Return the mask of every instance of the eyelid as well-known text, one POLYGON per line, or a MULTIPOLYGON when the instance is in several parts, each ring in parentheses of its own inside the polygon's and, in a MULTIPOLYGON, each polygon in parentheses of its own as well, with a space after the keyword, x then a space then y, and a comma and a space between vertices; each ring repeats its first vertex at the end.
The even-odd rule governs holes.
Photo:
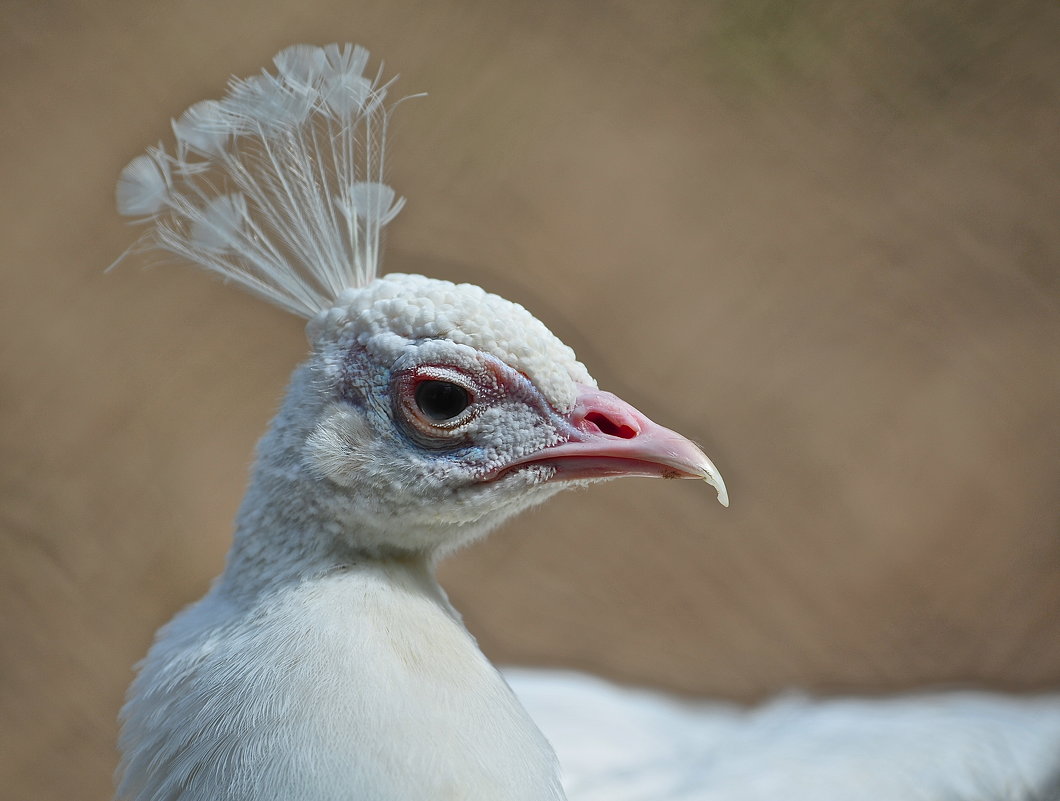
POLYGON ((416 384, 429 380, 443 381, 456 384, 464 388, 469 394, 474 402, 475 397, 479 394, 477 384, 471 380, 469 376, 462 371, 452 368, 434 365, 418 367, 412 371, 412 383, 416 384))
POLYGON ((436 444, 440 446, 450 446, 454 444, 453 435, 476 417, 481 409, 480 403, 486 394, 481 386, 466 371, 443 365, 419 365, 398 373, 396 384, 397 390, 393 397, 394 409, 400 412, 406 428, 416 439, 424 444, 436 444), (463 388, 468 394, 469 404, 463 412, 450 420, 438 422, 426 419, 420 412, 415 402, 416 388, 425 381, 442 381, 455 384, 463 388))

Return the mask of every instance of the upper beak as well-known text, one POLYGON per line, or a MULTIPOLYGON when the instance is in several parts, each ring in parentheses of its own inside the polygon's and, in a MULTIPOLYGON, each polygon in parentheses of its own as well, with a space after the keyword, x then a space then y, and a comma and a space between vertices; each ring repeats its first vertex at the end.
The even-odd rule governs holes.
POLYGON ((556 469, 555 480, 601 479, 634 476, 702 479, 715 488, 721 505, 728 507, 728 494, 720 473, 708 457, 690 440, 653 422, 632 406, 611 393, 584 386, 569 417, 570 435, 565 441, 532 454, 508 465, 506 469, 531 464, 542 464, 556 469))

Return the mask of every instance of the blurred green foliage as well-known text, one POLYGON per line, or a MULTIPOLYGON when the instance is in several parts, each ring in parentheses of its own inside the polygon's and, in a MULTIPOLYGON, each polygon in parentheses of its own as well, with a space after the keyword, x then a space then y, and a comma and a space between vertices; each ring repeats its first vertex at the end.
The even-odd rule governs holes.
MULTIPOLYGON (((710 83, 737 96, 766 97, 798 87, 823 88, 845 86, 901 112, 918 113, 931 110, 937 103, 961 102, 991 76, 1011 69, 1008 56, 1027 44, 1028 37, 1053 36, 1060 27, 1060 3, 1030 0, 1005 3, 994 0, 887 0, 871 3, 846 3, 835 0, 720 0, 700 7, 706 13, 696 49, 710 83)), ((1015 90, 1034 92, 1036 83, 1048 77, 1015 70, 1010 76, 1015 90)))

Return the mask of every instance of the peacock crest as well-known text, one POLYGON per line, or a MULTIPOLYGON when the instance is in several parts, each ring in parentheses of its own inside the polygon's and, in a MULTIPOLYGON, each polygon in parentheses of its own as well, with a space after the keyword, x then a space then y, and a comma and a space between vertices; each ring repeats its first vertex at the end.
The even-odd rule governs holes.
POLYGON ((127 164, 116 187, 118 211, 152 225, 129 252, 157 250, 185 258, 306 319, 332 306, 343 291, 365 285, 377 275, 383 229, 405 204, 384 181, 387 126, 394 104, 387 105, 387 93, 394 80, 382 82, 381 69, 373 78, 365 75, 370 53, 361 46, 331 44, 326 46, 294 45, 280 52, 273 60, 277 72, 231 79, 224 98, 195 103, 171 124, 177 141, 172 154, 160 143, 127 164))

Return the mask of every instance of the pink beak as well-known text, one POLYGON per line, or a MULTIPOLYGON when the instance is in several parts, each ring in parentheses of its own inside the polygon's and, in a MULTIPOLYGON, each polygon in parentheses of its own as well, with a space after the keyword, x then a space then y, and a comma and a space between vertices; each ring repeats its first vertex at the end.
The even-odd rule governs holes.
POLYGON ((702 479, 717 490, 719 503, 728 507, 728 495, 723 479, 709 458, 690 440, 653 422, 636 409, 613 394, 590 387, 582 387, 574 409, 568 419, 573 431, 566 441, 539 451, 512 464, 508 468, 531 464, 548 465, 556 470, 553 480, 594 480, 631 476, 702 479))

